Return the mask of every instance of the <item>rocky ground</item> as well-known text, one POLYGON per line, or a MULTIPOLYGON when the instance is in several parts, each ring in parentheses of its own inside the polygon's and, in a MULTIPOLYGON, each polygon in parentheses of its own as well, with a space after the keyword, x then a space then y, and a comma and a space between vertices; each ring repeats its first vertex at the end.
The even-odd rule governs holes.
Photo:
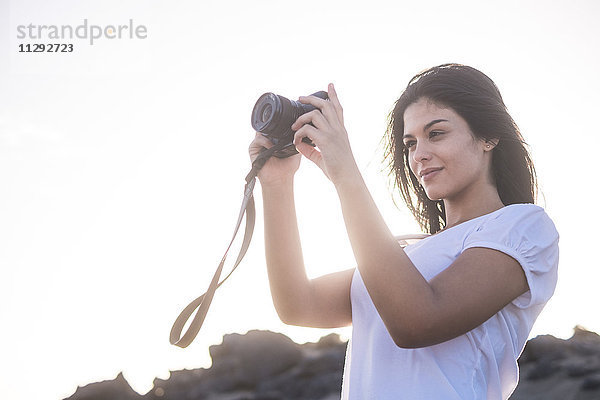
POLYGON ((573 336, 567 340, 558 339, 549 335, 543 335, 529 340, 519 360, 520 370, 520 382, 510 400, 596 400, 600 399, 600 335, 576 326, 573 336))
MULTIPOLYGON (((346 343, 341 341, 337 335, 324 336, 318 343, 297 344, 282 334, 266 331, 251 331, 244 335, 234 334, 224 336, 223 343, 209 348, 213 363, 210 369, 172 371, 168 380, 155 379, 153 389, 144 396, 133 391, 121 373, 112 381, 94 383, 78 388, 74 394, 66 400, 292 400, 300 399, 315 400, 339 400, 346 343)), ((520 383, 510 400, 585 400, 600 399, 600 336, 576 326, 573 337, 565 341, 548 335, 539 336, 529 341, 519 361, 521 374, 520 383)))

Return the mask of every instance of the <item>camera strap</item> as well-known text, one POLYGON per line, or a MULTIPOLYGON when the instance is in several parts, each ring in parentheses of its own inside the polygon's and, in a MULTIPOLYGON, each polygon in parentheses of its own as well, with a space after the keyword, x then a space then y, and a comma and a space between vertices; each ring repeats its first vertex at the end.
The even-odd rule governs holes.
POLYGON ((194 300, 180 313, 172 327, 170 334, 170 343, 177 346, 184 348, 191 344, 200 330, 204 321, 216 290, 219 287, 228 279, 244 257, 251 241, 255 223, 255 205, 253 196, 253 192, 258 172, 264 165, 269 158, 277 151, 289 144, 282 140, 278 144, 268 149, 262 150, 256 159, 253 161, 251 170, 245 178, 246 184, 244 190, 244 197, 233 236, 214 274, 207 291, 203 294, 194 300), (244 214, 246 217, 246 223, 243 241, 236 261, 233 267, 229 273, 223 280, 219 282, 220 278, 226 258, 240 227, 244 214), (183 336, 181 335, 185 325, 196 309, 198 309, 195 316, 188 329, 183 336))
MULTIPOLYGON (((275 152, 290 144, 282 139, 279 143, 269 149, 262 150, 252 164, 252 168, 245 179, 246 183, 244 191, 244 197, 233 236, 214 274, 207 291, 187 305, 179 315, 173 325, 170 334, 170 343, 177 346, 184 348, 191 344, 201 329, 216 290, 231 276, 247 252, 253 233, 255 222, 255 206, 253 192, 258 172, 275 152), (243 241, 237 259, 228 275, 219 282, 227 255, 236 237, 244 215, 246 216, 246 223, 243 241), (196 309, 198 309, 188 329, 182 337, 182 332, 186 324, 196 309)), ((404 235, 395 237, 403 247, 430 235, 404 235)))

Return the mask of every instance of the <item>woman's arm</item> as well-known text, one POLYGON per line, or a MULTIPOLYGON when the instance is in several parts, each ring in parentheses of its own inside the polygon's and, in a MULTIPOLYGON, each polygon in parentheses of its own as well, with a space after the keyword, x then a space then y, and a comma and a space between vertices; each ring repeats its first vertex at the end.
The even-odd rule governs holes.
POLYGON ((452 265, 428 282, 423 277, 396 241, 383 220, 360 174, 353 180, 348 179, 336 186, 340 200, 347 230, 361 276, 373 302, 393 339, 399 347, 413 348, 437 344, 465 333, 481 324, 528 289, 524 272, 516 260, 502 252, 485 248, 471 248, 462 253, 452 265))
MULTIPOLYGON (((258 175, 262 190, 264 220, 265 252, 270 288, 275 308, 281 320, 288 324, 313 327, 330 328, 351 324, 350 285, 354 269, 327 275, 310 281, 306 274, 298 229, 294 200, 293 179, 300 162, 300 155, 281 159, 273 157, 268 160, 258 175)), ((262 147, 269 148, 273 144, 258 133, 249 148, 251 159, 255 159, 262 147)))
POLYGON ((350 290, 353 269, 331 274, 312 280, 308 279, 305 271, 294 203, 293 181, 273 186, 263 186, 265 251, 270 287, 274 305, 281 320, 288 324, 312 327, 329 328, 344 326, 351 323, 350 290))
POLYGON ((329 86, 329 102, 312 96, 298 99, 319 109, 300 116, 292 127, 297 129, 295 141, 298 150, 322 169, 325 174, 335 185, 340 201, 349 238, 361 276, 372 300, 395 343, 401 347, 420 347, 436 344, 453 338, 470 330, 484 322, 511 301, 527 290, 527 283, 523 271, 516 260, 505 254, 491 249, 477 248, 468 249, 448 268, 429 282, 424 279, 392 235, 380 214, 367 188, 354 160, 343 123, 342 110, 332 85, 329 86), (302 143, 303 137, 308 137, 316 144, 317 149, 302 143))

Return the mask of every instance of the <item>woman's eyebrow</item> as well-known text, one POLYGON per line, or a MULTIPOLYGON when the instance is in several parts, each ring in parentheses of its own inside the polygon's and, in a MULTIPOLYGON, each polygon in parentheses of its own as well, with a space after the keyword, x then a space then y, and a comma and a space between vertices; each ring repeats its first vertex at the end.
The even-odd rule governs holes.
MULTIPOLYGON (((445 119, 437 119, 431 121, 424 126, 423 131, 424 132, 430 127, 435 124, 441 122, 447 122, 447 120, 445 119)), ((414 138, 414 136, 410 134, 406 134, 401 138, 407 138, 411 137, 414 138)))

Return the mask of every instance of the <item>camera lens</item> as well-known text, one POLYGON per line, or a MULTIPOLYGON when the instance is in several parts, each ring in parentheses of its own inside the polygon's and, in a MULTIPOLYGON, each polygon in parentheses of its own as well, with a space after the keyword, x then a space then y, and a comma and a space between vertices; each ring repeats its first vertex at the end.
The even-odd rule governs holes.
POLYGON ((271 104, 265 104, 262 109, 261 114, 261 122, 267 122, 271 116, 272 112, 272 108, 271 104))
POLYGON ((277 128, 280 122, 282 111, 282 106, 280 97, 272 93, 265 93, 259 98, 254 107, 251 118, 253 127, 256 131, 261 132, 269 131, 270 132, 277 128))
MULTIPOLYGON (((309 104, 305 104, 295 101, 291 101, 285 97, 269 92, 260 96, 253 109, 251 119, 251 124, 255 131, 259 132, 271 140, 272 144, 278 144, 281 139, 287 144, 281 149, 273 154, 277 157, 284 158, 296 154, 297 152, 293 143, 294 132, 291 127, 298 117, 315 109, 315 107, 309 104)), ((327 92, 322 91, 311 94, 322 99, 327 99, 327 92)), ((313 144, 308 138, 304 138, 303 141, 310 144, 313 144)))

